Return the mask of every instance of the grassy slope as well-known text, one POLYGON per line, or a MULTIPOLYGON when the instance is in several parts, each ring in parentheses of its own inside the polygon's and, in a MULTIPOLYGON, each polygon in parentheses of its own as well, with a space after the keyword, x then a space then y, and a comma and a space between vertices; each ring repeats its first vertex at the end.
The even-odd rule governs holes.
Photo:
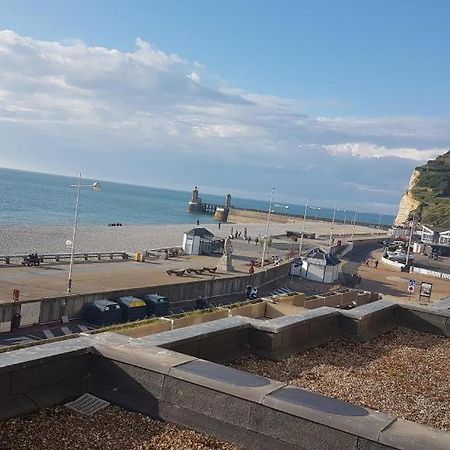
POLYGON ((430 161, 426 165, 416 168, 420 173, 419 179, 412 190, 413 195, 421 204, 418 210, 421 222, 424 224, 450 228, 450 151, 430 161))

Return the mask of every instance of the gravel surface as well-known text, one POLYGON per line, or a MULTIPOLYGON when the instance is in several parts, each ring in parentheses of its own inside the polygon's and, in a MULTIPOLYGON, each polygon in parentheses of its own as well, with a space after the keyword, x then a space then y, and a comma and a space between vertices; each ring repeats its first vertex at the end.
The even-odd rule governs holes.
MULTIPOLYGON (((95 226, 79 226, 77 234, 76 252, 89 251, 125 251, 132 252, 172 246, 181 246, 184 232, 196 226, 191 224, 179 225, 125 225, 121 227, 95 226)), ((27 226, 9 225, 0 227, 0 255, 26 254, 34 252, 43 253, 69 253, 65 242, 72 239, 72 226, 51 226, 39 225, 27 226)), ((224 224, 219 231, 217 224, 200 224, 219 237, 225 237, 230 234, 231 228, 242 232, 246 226, 249 234, 252 238, 265 234, 266 223, 247 223, 245 224, 224 224)), ((270 225, 270 235, 283 234, 288 230, 299 231, 302 224, 283 224, 275 223, 270 225)), ((321 234, 330 232, 330 223, 320 222, 309 222, 306 228, 307 233, 313 231, 321 234)), ((342 232, 350 233, 352 227, 348 225, 344 226, 335 224, 334 231, 336 236, 342 232)), ((375 230, 362 226, 356 226, 355 233, 370 233, 375 230)))
POLYGON ((100 450, 163 450, 207 450, 211 449, 224 450, 238 450, 233 445, 221 442, 216 439, 188 429, 156 420, 140 414, 127 411, 115 406, 110 406, 90 417, 78 414, 62 406, 55 408, 45 409, 37 413, 25 417, 10 419, 0 424, 0 450, 28 450, 33 449, 60 450, 64 449, 71 450, 79 449, 100 450))
POLYGON ((319 393, 443 430, 450 431, 450 339, 400 328, 366 343, 352 342, 336 340, 301 354, 292 356, 280 362, 265 360, 252 356, 243 358, 230 364, 236 368, 301 387, 319 393))

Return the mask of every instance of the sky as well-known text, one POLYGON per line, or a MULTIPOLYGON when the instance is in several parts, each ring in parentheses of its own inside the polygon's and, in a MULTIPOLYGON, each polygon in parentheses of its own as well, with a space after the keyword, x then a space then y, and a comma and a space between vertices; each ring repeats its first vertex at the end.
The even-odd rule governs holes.
POLYGON ((394 213, 414 167, 450 149, 450 2, 437 0, 274 1, 260 0, 124 1, 0 0, 0 166, 69 175, 82 171, 87 177, 186 190, 197 184, 203 192, 267 199, 271 188, 276 186, 277 200, 304 203, 305 199, 324 206, 358 207, 373 212, 394 213))

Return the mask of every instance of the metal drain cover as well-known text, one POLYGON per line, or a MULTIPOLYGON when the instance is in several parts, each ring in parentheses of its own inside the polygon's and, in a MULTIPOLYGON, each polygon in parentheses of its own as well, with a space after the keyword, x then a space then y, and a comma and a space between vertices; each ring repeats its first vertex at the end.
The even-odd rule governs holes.
POLYGON ((86 393, 77 399, 71 402, 65 404, 66 407, 84 415, 90 416, 99 411, 105 408, 110 405, 110 403, 91 394, 86 393))

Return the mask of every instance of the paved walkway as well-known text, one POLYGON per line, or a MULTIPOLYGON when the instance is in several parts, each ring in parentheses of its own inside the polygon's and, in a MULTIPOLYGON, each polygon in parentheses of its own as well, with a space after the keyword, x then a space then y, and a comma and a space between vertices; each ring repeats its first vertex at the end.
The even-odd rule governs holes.
MULTIPOLYGON (((166 261, 162 259, 150 260, 144 263, 132 261, 98 262, 83 262, 74 264, 72 293, 77 294, 136 288, 184 282, 190 282, 220 277, 227 277, 248 273, 248 264, 250 260, 261 256, 261 246, 242 240, 233 240, 234 249, 233 264, 235 269, 233 273, 218 271, 214 275, 207 273, 202 275, 190 274, 180 277, 174 275, 170 276, 166 273, 166 269, 174 269, 199 268, 203 266, 216 267, 219 263, 219 256, 210 257, 206 256, 186 256, 171 258, 166 261)), ((0 304, 12 301, 13 289, 20 289, 20 300, 57 297, 66 295, 69 265, 65 263, 53 264, 43 264, 39 267, 16 267, 0 266, 0 304)), ((285 251, 273 248, 266 251, 267 257, 278 253, 282 258, 285 251)))
MULTIPOLYGON (((418 303, 428 303, 425 298, 419 299, 420 284, 423 282, 432 283, 433 287, 432 290, 431 301, 435 301, 450 296, 450 282, 436 278, 414 273, 405 273, 388 268, 379 263, 378 268, 368 267, 363 264, 358 271, 363 281, 357 287, 363 289, 380 292, 384 298, 396 301, 418 303), (413 278, 416 282, 415 292, 409 296, 408 289, 408 281, 413 278)), ((369 255, 374 259, 380 259, 382 255, 382 250, 376 250, 369 255)))

